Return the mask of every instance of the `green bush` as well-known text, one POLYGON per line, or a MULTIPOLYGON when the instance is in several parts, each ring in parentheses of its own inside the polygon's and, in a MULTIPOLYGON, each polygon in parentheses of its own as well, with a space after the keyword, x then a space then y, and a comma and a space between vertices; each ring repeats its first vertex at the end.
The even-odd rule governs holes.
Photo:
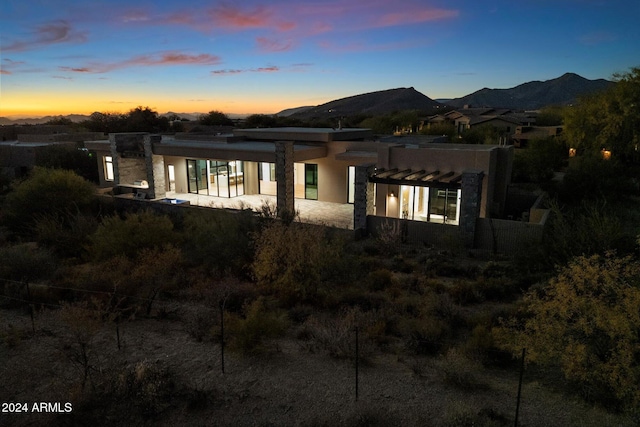
POLYGON ((290 325, 285 311, 273 307, 273 302, 270 302, 263 297, 259 297, 258 299, 246 305, 244 309, 244 317, 240 317, 229 313, 225 313, 225 317, 230 333, 230 347, 244 354, 255 353, 266 350, 270 340, 282 336, 290 325))
POLYGON ((158 248, 178 241, 178 236, 173 229, 173 224, 167 216, 155 214, 149 211, 134 213, 127 213, 123 219, 118 216, 111 216, 104 219, 94 234, 90 236, 90 245, 89 250, 94 259, 102 260, 121 255, 132 258, 136 257, 139 251, 146 248, 158 248))
POLYGON ((640 392, 637 385, 640 381, 640 367, 638 359, 640 312, 640 264, 635 257, 618 258, 609 253, 603 256, 598 255, 577 257, 542 289, 529 291, 524 300, 523 311, 518 317, 505 321, 503 327, 494 331, 501 347, 517 356, 523 347, 527 349, 527 360, 541 364, 561 367, 567 380, 580 385, 580 389, 587 398, 607 404, 627 408, 637 408, 640 403, 640 392))
POLYGON ((35 168, 30 177, 20 183, 7 195, 3 205, 3 222, 14 232, 24 235, 32 235, 35 221, 45 215, 54 215, 65 218, 89 208, 94 198, 95 188, 93 184, 77 175, 73 172, 61 169, 51 169, 35 168))

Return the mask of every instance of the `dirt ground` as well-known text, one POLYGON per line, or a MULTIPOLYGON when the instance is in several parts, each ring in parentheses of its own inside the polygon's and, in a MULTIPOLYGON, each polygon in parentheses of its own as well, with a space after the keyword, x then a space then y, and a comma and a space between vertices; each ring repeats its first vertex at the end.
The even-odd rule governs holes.
MULTIPOLYGON (((29 413, 0 413, 0 426, 78 425, 231 426, 364 426, 373 425, 416 426, 513 425, 518 384, 518 370, 482 370, 478 375, 483 385, 473 390, 462 390, 443 381, 441 373, 442 359, 437 357, 411 358, 397 354, 379 353, 359 367, 358 400, 355 395, 355 362, 351 360, 333 358, 322 352, 311 353, 293 334, 275 343, 268 352, 255 356, 242 356, 229 350, 225 354, 225 370, 222 374, 220 345, 211 340, 197 341, 189 334, 180 318, 180 310, 168 319, 142 318, 122 324, 121 349, 117 348, 114 324, 102 328, 90 344, 91 375, 83 389, 81 363, 73 360, 74 346, 55 311, 40 312, 35 319, 36 334, 32 335, 30 318, 24 309, 0 309, 0 378, 0 402, 28 403, 29 413), (117 393, 99 394, 108 378, 122 379, 128 370, 143 378, 143 370, 169 373, 171 381, 152 381, 119 399, 117 393), (60 409, 70 402, 72 409, 69 413, 34 413, 31 409, 36 402, 60 402, 60 409)), ((626 425, 619 418, 561 394, 551 392, 538 383, 526 379, 526 371, 519 417, 521 426, 589 426, 626 425)))

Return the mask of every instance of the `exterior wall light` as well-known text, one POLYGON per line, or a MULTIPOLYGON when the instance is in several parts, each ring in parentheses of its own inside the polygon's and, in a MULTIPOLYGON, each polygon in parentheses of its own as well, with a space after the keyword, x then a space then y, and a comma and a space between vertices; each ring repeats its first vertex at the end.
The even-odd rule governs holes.
POLYGON ((603 148, 601 152, 604 160, 609 160, 611 157, 611 151, 604 149, 603 148))
POLYGON ((390 198, 394 198, 396 197, 394 191, 391 191, 389 195, 390 198))
POLYGON ((569 157, 575 157, 577 152, 578 151, 574 148, 570 148, 569 151, 569 157))

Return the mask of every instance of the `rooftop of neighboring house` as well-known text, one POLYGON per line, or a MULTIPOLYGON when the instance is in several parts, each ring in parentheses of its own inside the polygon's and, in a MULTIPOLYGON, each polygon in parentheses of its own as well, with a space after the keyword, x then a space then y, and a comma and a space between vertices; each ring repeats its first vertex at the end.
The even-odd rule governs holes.
POLYGON ((250 139, 256 140, 271 141, 285 140, 301 142, 316 142, 347 141, 369 139, 373 136, 371 129, 361 128, 315 128, 293 127, 284 127, 280 128, 235 129, 233 132, 235 136, 244 136, 250 139))

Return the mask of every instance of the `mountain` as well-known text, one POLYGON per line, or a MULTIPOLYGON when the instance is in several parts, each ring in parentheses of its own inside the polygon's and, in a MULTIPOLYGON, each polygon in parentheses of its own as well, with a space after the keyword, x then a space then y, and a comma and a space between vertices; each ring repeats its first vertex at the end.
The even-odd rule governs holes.
POLYGON ((32 117, 34 118, 24 117, 15 117, 11 116, 7 117, 0 117, 0 125, 16 125, 20 124, 25 125, 31 125, 42 124, 47 122, 51 120, 63 118, 70 119, 72 122, 77 123, 88 119, 90 117, 86 115, 73 114, 63 116, 61 115, 54 116, 32 117))
POLYGON ((534 81, 525 83, 509 89, 493 89, 485 88, 463 97, 447 101, 447 105, 460 108, 467 104, 476 107, 488 107, 533 110, 552 105, 567 105, 575 103, 580 96, 604 90, 615 83, 604 79, 590 80, 573 73, 566 73, 560 77, 545 81, 534 81))
POLYGON ((291 108, 283 110, 275 114, 278 116, 281 117, 286 117, 290 116, 294 114, 301 113, 315 107, 313 106, 303 106, 301 107, 291 108))
POLYGON ((421 93, 412 88, 399 88, 373 92, 344 98, 336 100, 314 107, 307 108, 302 111, 291 114, 291 117, 303 119, 339 117, 360 114, 365 114, 378 115, 391 113, 395 111, 408 110, 412 110, 429 111, 442 105, 421 93))

